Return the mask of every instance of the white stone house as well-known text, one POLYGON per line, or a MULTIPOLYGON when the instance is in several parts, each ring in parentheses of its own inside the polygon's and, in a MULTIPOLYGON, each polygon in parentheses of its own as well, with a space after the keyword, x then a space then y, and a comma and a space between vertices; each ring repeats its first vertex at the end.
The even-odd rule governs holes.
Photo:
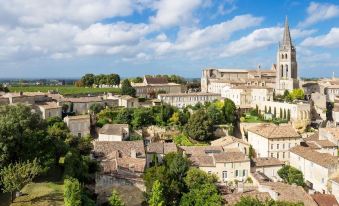
POLYGON ((338 157, 325 153, 319 153, 308 147, 297 146, 290 149, 290 165, 294 167, 302 172, 307 185, 312 189, 318 192, 326 194, 329 193, 328 182, 331 176, 337 172, 339 168, 339 164, 338 157))
POLYGON ((299 145, 302 140, 301 136, 296 132, 292 125, 286 124, 279 125, 271 124, 261 124, 248 129, 248 140, 249 144, 251 144, 254 149, 256 153, 257 157, 273 157, 285 162, 289 161, 289 149, 295 146, 299 145))
POLYGON ((331 194, 333 194, 338 202, 339 202, 339 176, 337 176, 330 179, 331 194))
POLYGON ((220 94, 210 93, 178 93, 176 94, 160 94, 158 95, 158 99, 162 101, 162 102, 179 108, 183 108, 189 105, 195 105, 198 103, 204 104, 206 102, 212 102, 221 99, 220 94))
POLYGON ((250 172, 250 161, 247 155, 246 155, 238 149, 234 148, 225 150, 220 146, 192 146, 188 147, 182 146, 178 148, 183 151, 183 154, 187 156, 191 161, 193 166, 198 168, 210 174, 215 174, 218 178, 220 182, 227 183, 237 181, 245 182, 250 172))
POLYGON ((81 115, 77 116, 66 116, 64 119, 64 121, 67 125, 71 132, 74 136, 83 137, 90 134, 91 121, 90 116, 91 115, 81 115))
POLYGON ((127 124, 106 124, 99 130, 98 135, 98 141, 122 141, 128 139, 130 134, 129 127, 129 125, 127 124))
POLYGON ((271 180, 275 182, 278 181, 282 180, 281 179, 278 174, 278 172, 285 164, 284 162, 279 160, 279 159, 271 157, 261 157, 259 158, 254 158, 252 159, 253 163, 252 168, 251 167, 252 172, 259 172, 263 174, 271 180))

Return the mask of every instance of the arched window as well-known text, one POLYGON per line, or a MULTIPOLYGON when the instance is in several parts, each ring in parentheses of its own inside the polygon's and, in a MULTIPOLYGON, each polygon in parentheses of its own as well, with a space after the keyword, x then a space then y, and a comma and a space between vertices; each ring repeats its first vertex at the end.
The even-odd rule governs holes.
POLYGON ((287 54, 285 54, 285 59, 287 59, 287 54))
POLYGON ((282 53, 281 58, 284 59, 284 54, 283 55, 282 53))
POLYGON ((281 77, 285 76, 283 74, 283 65, 281 65, 281 77))

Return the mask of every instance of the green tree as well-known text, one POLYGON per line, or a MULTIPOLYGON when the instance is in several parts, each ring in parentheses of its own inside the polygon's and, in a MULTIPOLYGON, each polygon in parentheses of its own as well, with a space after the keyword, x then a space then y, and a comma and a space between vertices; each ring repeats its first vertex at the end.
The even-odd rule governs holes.
POLYGON ((186 127, 187 134, 193 139, 203 141, 211 139, 211 138, 213 134, 213 123, 208 116, 206 112, 202 109, 199 110, 193 113, 189 119, 187 124, 186 127))
POLYGON ((95 79, 95 75, 93 74, 85 74, 81 79, 82 82, 84 86, 88 87, 92 87, 93 83, 94 85, 95 79))
POLYGON ((293 89, 289 94, 292 100, 297 100, 295 99, 299 100, 303 100, 305 96, 304 91, 303 89, 293 89))
POLYGON ((103 108, 104 108, 102 104, 98 103, 94 103, 90 105, 89 110, 95 114, 99 113, 103 108))
POLYGON ((304 180, 303 175, 301 171, 293 167, 288 165, 284 165, 279 171, 278 169, 278 174, 286 183, 291 184, 295 184, 300 186, 304 186, 304 180))
POLYGON ((135 77, 137 78, 133 78, 131 81, 131 82, 136 83, 142 83, 143 82, 143 78, 141 77, 135 77))
POLYGON ((152 206, 164 206, 165 204, 165 200, 164 196, 163 187, 159 181, 157 180, 156 180, 153 185, 150 199, 149 200, 149 205, 152 206))
POLYGON ((136 91, 131 85, 129 80, 128 79, 124 79, 122 82, 121 89, 121 94, 124 95, 129 95, 134 97, 136 95, 136 91))
POLYGON ((13 202, 13 192, 18 191, 20 191, 23 187, 25 185, 31 182, 36 175, 38 175, 41 170, 41 168, 38 163, 36 158, 32 162, 28 161, 25 162, 11 163, 7 166, 4 167, 0 172, 0 178, 2 187, 4 192, 10 192, 11 194, 11 202, 13 202))
POLYGON ((124 108, 120 109, 117 115, 114 120, 114 123, 121 124, 131 124, 132 118, 132 110, 127 108, 124 108))
POLYGON ((210 174, 207 173, 197 168, 190 168, 187 173, 186 178, 185 176, 184 181, 187 187, 190 188, 196 188, 204 184, 212 184, 216 183, 218 179, 217 176, 210 174))
POLYGON ((189 190, 189 192, 184 194, 181 199, 180 204, 180 206, 193 206, 191 205, 198 206, 207 206, 205 205, 214 206, 221 206, 222 204, 222 197, 218 194, 218 190, 214 184, 207 183, 207 184, 200 185, 199 187, 195 187, 189 190))
POLYGON ((234 122, 236 119, 236 107, 233 101, 227 98, 224 101, 224 108, 223 108, 225 119, 227 123, 234 123, 234 122))
POLYGON ((119 85, 120 83, 120 76, 117 74, 111 73, 113 74, 109 74, 107 77, 107 84, 112 85, 119 85))
POLYGON ((56 139, 48 135, 47 126, 46 121, 42 120, 38 113, 32 113, 30 106, 20 105, 9 105, 0 107, 0 168, 7 165, 12 162, 32 160, 39 156, 39 163, 45 170, 53 163, 57 157, 56 139))
POLYGON ((74 178, 68 178, 64 180, 64 200, 65 206, 81 206, 82 202, 81 200, 82 190, 81 186, 78 180, 74 178))
POLYGON ((252 145, 250 145, 249 150, 249 151, 248 155, 250 159, 257 157, 256 156, 255 150, 254 149, 252 145))
POLYGON ((224 117, 222 111, 223 110, 218 109, 216 105, 215 104, 211 104, 207 109, 207 113, 209 118, 212 122, 213 125, 216 125, 224 123, 224 117))
POLYGON ((150 125, 154 123, 154 118, 150 109, 148 108, 138 108, 134 110, 133 114, 133 118, 131 122, 133 128, 137 128, 138 129, 144 126, 146 126, 150 125))
POLYGON ((119 196, 118 192, 115 190, 113 190, 111 195, 108 200, 109 205, 112 206, 123 206, 125 205, 119 196))

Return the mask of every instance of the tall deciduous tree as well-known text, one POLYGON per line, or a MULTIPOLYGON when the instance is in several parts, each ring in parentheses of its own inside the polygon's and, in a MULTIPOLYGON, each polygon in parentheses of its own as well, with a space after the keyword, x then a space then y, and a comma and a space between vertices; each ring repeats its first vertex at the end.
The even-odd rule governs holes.
POLYGON ((194 139, 202 141, 207 140, 211 138, 213 134, 213 123, 208 116, 206 112, 202 109, 199 110, 193 113, 189 119, 187 124, 186 126, 186 130, 189 136, 194 139))
POLYGON ((28 161, 24 162, 12 163, 5 167, 0 171, 0 178, 2 187, 4 192, 10 192, 11 194, 11 202, 13 202, 13 192, 18 191, 20 191, 23 187, 23 186, 32 181, 35 176, 40 172, 41 168, 38 163, 36 158, 32 162, 28 161))
POLYGON ((227 123, 234 123, 234 122, 236 119, 236 107, 233 101, 227 98, 224 101, 224 108, 223 108, 225 119, 227 123))
POLYGON ((95 81, 95 75, 93 74, 85 74, 81 79, 82 82, 84 86, 91 87, 92 87, 95 81))
POLYGON ((121 86, 121 93, 122 95, 126 95, 135 96, 136 95, 136 91, 131 85, 129 80, 128 79, 124 79, 121 86))

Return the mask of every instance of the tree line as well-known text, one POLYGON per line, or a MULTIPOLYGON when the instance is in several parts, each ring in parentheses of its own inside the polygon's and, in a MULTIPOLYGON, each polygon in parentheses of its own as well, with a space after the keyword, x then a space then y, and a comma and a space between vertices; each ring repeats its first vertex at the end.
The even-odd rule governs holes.
POLYGON ((115 85, 115 86, 120 84, 120 76, 117 74, 113 73, 108 75, 102 74, 97 75, 91 74, 85 74, 85 75, 81 77, 81 79, 75 82, 75 86, 81 87, 83 86, 87 87, 91 87, 95 84, 96 85, 115 85))

